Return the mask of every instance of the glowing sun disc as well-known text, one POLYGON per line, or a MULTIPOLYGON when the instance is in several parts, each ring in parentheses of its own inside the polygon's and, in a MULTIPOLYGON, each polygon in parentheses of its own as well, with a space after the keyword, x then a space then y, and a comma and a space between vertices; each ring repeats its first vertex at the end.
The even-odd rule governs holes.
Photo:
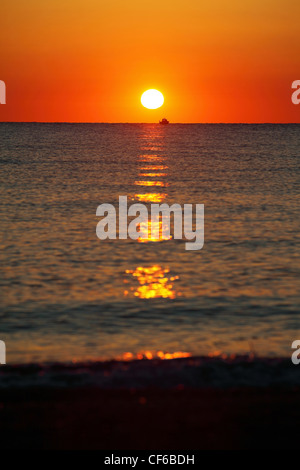
POLYGON ((159 91, 155 89, 149 89, 142 94, 141 98, 141 102, 143 106, 149 109, 156 109, 162 106, 164 102, 164 99, 163 94, 159 91))

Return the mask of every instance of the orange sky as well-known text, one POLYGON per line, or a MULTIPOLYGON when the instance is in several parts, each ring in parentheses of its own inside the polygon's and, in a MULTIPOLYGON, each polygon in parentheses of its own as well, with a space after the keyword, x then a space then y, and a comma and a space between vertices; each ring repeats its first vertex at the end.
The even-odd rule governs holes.
POLYGON ((1 0, 1 58, 0 79, 7 83, 7 105, 0 105, 0 121, 135 122, 156 122, 165 115, 172 122, 300 122, 300 105, 296 106, 291 103, 291 83, 300 77, 300 0, 52 0, 1 0), (157 110, 146 110, 140 103, 140 96, 147 88, 157 88, 165 95, 165 105, 157 110))

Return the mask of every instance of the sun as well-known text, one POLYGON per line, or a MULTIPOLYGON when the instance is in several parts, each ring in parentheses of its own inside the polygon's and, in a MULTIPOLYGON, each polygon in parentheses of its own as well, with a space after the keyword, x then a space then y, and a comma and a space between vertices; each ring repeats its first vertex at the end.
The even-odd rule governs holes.
POLYGON ((164 102, 164 98, 163 94, 159 91, 155 89, 149 89, 142 94, 141 98, 141 102, 143 106, 149 109, 156 109, 162 106, 164 102))

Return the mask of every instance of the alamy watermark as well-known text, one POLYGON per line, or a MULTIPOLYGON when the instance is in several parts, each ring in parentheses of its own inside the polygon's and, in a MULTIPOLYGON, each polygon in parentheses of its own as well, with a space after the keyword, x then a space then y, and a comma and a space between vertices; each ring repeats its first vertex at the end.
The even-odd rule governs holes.
POLYGON ((149 235, 151 240, 167 240, 171 238, 171 222, 173 213, 173 238, 178 240, 183 238, 190 241, 185 243, 185 250, 201 250, 204 244, 204 204, 184 204, 183 207, 179 204, 174 204, 170 206, 167 204, 150 204, 150 214, 146 205, 139 203, 132 204, 128 208, 127 196, 119 196, 118 217, 118 233, 117 230, 117 212, 115 206, 111 204, 102 204, 97 207, 96 215, 103 218, 97 224, 96 232, 97 236, 100 240, 115 239, 149 240, 149 235), (195 206, 195 220, 193 216, 193 206, 195 206), (129 221, 133 217, 135 218, 129 221))
POLYGON ((0 80, 0 104, 6 104, 6 86, 4 81, 0 80))
POLYGON ((298 105, 300 102, 300 80, 294 80, 292 84, 292 89, 296 89, 297 90, 293 92, 292 95, 291 99, 293 104, 298 105))
POLYGON ((0 340, 0 364, 6 364, 6 346, 4 342, 0 340))
POLYGON ((291 348, 296 350, 292 353, 291 359, 294 365, 299 365, 300 363, 300 340, 296 340, 294 341, 293 342, 291 348))

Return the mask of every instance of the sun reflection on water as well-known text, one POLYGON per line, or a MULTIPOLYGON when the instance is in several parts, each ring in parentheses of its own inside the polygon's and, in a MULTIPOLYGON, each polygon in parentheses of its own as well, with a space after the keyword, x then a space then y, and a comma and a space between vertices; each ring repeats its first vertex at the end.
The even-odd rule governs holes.
POLYGON ((147 166, 143 166, 139 169, 144 170, 163 170, 168 169, 168 166, 164 165, 145 165, 147 166))
POLYGON ((168 174, 164 173, 159 172, 161 173, 156 172, 158 173, 139 173, 139 176, 146 177, 161 177, 168 176, 166 175, 168 174))
POLYGON ((148 222, 140 224, 140 232, 141 236, 138 238, 138 242, 140 243, 157 242, 166 241, 172 239, 172 235, 164 235, 163 232, 162 220, 161 219, 157 222, 152 222, 151 218, 148 222), (152 236, 152 232, 153 230, 153 234, 152 236), (157 236, 154 235, 157 234, 157 236))
MULTIPOLYGON (((133 270, 126 270, 126 274, 130 274, 133 279, 137 280, 138 286, 132 286, 123 292, 126 297, 131 292, 134 296, 142 299, 165 298, 173 299, 180 294, 174 289, 174 282, 179 279, 179 276, 170 275, 170 271, 167 267, 165 269, 158 265, 155 265, 146 267, 140 266, 133 270)), ((123 282, 130 283, 127 279, 123 282)))
POLYGON ((168 186, 170 185, 166 182, 160 181, 135 181, 134 185, 145 186, 159 186, 161 187, 168 186))
POLYGON ((126 361, 142 360, 145 359, 151 360, 155 359, 166 360, 182 358, 187 358, 192 356, 192 354, 187 352, 181 351, 176 351, 172 353, 168 352, 158 351, 142 351, 135 354, 130 352, 126 352, 120 357, 118 359, 126 361))
POLYGON ((157 161, 161 161, 161 157, 157 155, 149 155, 145 154, 147 155, 140 155, 139 157, 141 162, 146 162, 157 161))
POLYGON ((166 194, 164 193, 146 193, 142 194, 135 194, 135 196, 134 197, 141 202, 158 203, 162 202, 166 197, 166 194))

